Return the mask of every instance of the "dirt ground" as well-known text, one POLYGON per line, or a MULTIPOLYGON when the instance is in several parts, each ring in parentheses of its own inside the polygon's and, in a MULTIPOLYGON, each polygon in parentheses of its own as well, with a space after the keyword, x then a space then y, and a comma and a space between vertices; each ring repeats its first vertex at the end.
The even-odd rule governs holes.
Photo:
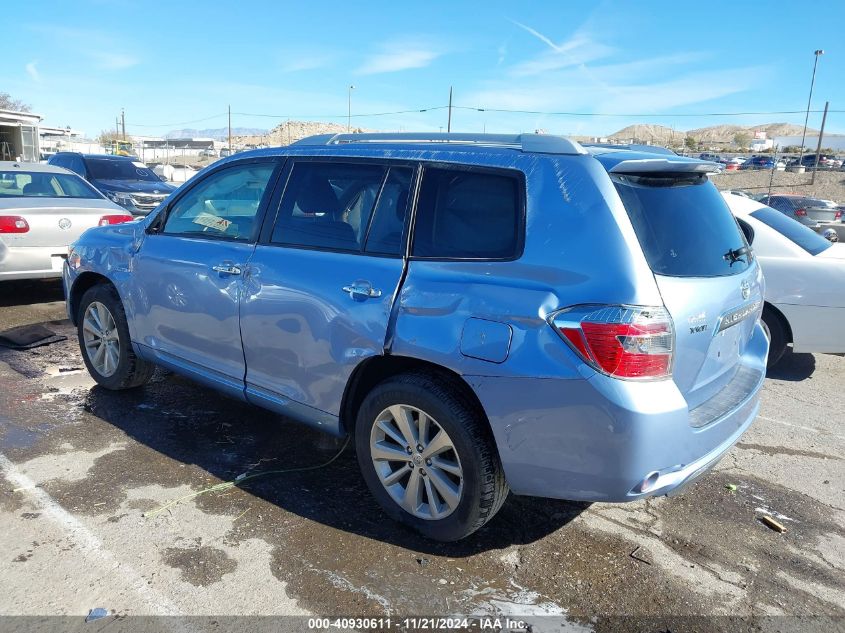
POLYGON ((773 179, 770 171, 737 170, 739 171, 728 171, 710 177, 719 190, 730 189, 743 189, 753 193, 767 193, 771 182, 772 186, 772 193, 802 193, 825 199, 833 200, 840 203, 845 203, 845 171, 826 171, 820 170, 816 175, 815 184, 810 184, 812 175, 808 173, 800 174, 785 171, 781 172, 775 171, 773 179))
POLYGON ((833 631, 845 625, 845 416, 845 357, 790 354, 765 383, 760 418, 715 469, 678 497, 649 499, 625 505, 572 503, 511 496, 495 520, 464 542, 448 545, 429 543, 388 520, 368 495, 350 447, 326 468, 255 478, 233 487, 192 497, 158 512, 165 504, 247 473, 317 465, 328 461, 342 445, 274 414, 240 403, 164 371, 139 390, 117 393, 95 387, 83 368, 73 330, 64 317, 60 285, 54 282, 13 283, 0 287, 0 325, 41 322, 69 340, 29 351, 0 350, 0 615, 63 615, 79 625, 90 609, 103 608, 113 615, 286 616, 302 631, 309 627, 295 615, 374 616, 446 615, 509 616, 522 620, 520 631, 748 630, 833 631), (788 528, 783 534, 771 530, 758 519, 767 512, 788 528))

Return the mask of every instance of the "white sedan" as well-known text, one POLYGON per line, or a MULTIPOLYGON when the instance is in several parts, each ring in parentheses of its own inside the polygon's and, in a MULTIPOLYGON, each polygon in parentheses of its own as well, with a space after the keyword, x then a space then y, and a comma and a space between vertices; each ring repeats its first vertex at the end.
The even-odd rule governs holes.
POLYGON ((845 353, 845 336, 842 331, 842 325, 845 320, 845 243, 831 243, 811 229, 775 210, 749 198, 723 192, 724 197, 750 242, 762 268, 766 280, 765 303, 762 318, 764 327, 768 330, 770 340, 769 367, 778 362, 790 343, 796 352, 845 353))
POLYGON ((9 162, 0 162, 0 281, 16 279, 35 279, 61 277, 64 261, 68 254, 68 245, 77 239, 88 228, 131 221, 132 217, 125 209, 108 200, 78 175, 60 167, 37 163, 9 162))

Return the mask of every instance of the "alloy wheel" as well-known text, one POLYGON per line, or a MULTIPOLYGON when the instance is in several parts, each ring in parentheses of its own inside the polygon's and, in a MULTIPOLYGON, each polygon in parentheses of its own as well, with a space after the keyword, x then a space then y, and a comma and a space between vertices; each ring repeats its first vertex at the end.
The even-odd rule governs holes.
POLYGON ((103 303, 95 301, 89 304, 84 314, 82 324, 84 347, 89 360, 98 373, 105 377, 110 377, 117 371, 120 355, 120 342, 116 324, 113 316, 109 310, 103 303))
POLYGON ((383 486, 394 501, 413 516, 427 520, 440 520, 452 514, 458 506, 462 497, 464 477, 459 456, 449 435, 430 415, 415 407, 403 404, 396 404, 385 409, 377 416, 370 435, 370 455, 376 472, 383 486))

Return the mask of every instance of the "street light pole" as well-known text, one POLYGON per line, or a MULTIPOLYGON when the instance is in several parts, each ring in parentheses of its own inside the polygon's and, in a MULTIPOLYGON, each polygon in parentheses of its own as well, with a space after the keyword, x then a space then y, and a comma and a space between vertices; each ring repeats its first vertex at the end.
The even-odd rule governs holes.
POLYGON ((809 95, 802 137, 801 146, 799 152, 799 166, 803 157, 807 126, 813 91, 816 72, 819 56, 824 54, 824 50, 818 49, 813 52, 815 57, 809 95))
POLYGON ((348 90, 348 113, 347 130, 348 134, 351 130, 351 92, 355 89, 355 85, 349 85, 348 90))

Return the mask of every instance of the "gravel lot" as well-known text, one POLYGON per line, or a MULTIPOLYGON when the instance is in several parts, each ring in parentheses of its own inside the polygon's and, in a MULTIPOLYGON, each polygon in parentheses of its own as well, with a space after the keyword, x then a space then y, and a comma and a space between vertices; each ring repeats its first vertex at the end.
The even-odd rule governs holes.
POLYGON ((162 373, 140 391, 113 393, 94 386, 82 368, 74 333, 64 317, 58 283, 9 283, 0 293, 0 324, 48 321, 48 327, 69 337, 65 342, 25 352, 0 349, 0 563, 0 615, 68 615, 79 625, 90 608, 101 607, 116 615, 385 615, 508 614, 535 621, 533 631, 590 630, 739 630, 835 630, 845 624, 845 398, 845 357, 791 354, 765 384, 760 418, 717 468, 677 497, 652 499, 625 505, 581 504, 512 496, 489 526, 461 544, 429 544, 386 519, 367 494, 350 448, 324 469, 254 479, 239 486, 195 497, 148 517, 165 503, 246 473, 320 464, 336 453, 340 445, 280 417, 231 400, 174 375, 162 373), (768 512, 788 527, 785 534, 774 532, 758 520, 768 512), (712 617, 703 624, 686 616, 712 617), (619 619, 623 615, 660 620, 619 619))
POLYGON ((784 193, 791 192, 809 194, 820 198, 833 200, 845 204, 845 171, 817 171, 815 184, 809 185, 812 174, 808 173, 801 174, 775 171, 773 180, 770 171, 737 170, 739 171, 727 171, 710 178, 720 190, 729 189, 744 189, 752 193, 767 193, 771 179, 773 193, 784 193))

